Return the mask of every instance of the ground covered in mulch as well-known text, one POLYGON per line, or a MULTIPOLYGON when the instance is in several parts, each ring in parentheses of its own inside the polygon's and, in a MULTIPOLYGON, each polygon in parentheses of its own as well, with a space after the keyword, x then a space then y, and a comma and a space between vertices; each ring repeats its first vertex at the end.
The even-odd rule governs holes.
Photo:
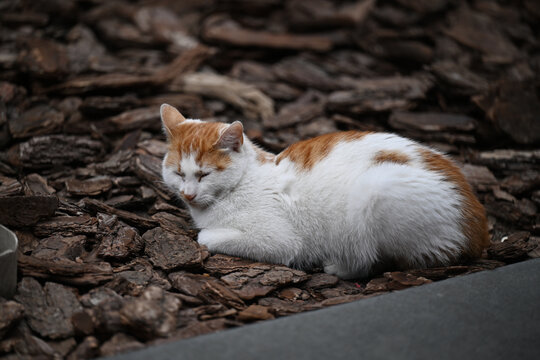
POLYGON ((332 2, 328 0, 194 1, 117 1, 93 0, 59 1, 2 0, 0 8, 0 222, 17 232, 20 242, 18 290, 13 300, 0 300, 0 356, 7 358, 88 358, 104 356, 304 311, 314 310, 469 273, 492 269, 539 255, 540 145, 540 3, 534 0, 510 1, 472 0, 369 0, 332 2), (316 270, 307 272, 215 254, 197 245, 189 214, 160 181, 160 162, 165 150, 158 109, 165 102, 177 107, 188 117, 230 122, 241 119, 250 138, 275 153, 296 141, 332 131, 353 129, 395 132, 421 141, 452 155, 459 162, 489 214, 492 245, 476 262, 441 268, 384 273, 370 279, 344 281, 316 270))

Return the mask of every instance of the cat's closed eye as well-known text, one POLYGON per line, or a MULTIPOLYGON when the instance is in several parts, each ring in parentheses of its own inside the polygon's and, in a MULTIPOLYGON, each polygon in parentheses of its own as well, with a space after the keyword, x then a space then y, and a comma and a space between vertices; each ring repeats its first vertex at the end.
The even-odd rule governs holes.
POLYGON ((209 175, 211 173, 207 172, 204 172, 200 171, 195 174, 199 182, 205 177, 209 175))
POLYGON ((182 172, 177 170, 176 169, 175 174, 179 176, 183 179, 185 178, 185 174, 182 172))

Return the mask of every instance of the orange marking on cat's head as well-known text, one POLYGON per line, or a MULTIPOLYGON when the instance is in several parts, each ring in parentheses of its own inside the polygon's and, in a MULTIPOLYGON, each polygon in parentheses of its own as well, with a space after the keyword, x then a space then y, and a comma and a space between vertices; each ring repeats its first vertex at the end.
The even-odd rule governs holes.
POLYGON ((284 159, 287 159, 296 164, 301 170, 309 170, 317 163, 326 157, 336 144, 340 142, 347 142, 361 139, 370 132, 348 131, 346 132, 330 133, 310 139, 298 142, 290 146, 278 155, 276 159, 276 166, 284 159))
POLYGON ((219 139, 222 131, 228 125, 220 123, 192 122, 184 122, 173 129, 171 133, 169 148, 169 154, 177 154, 175 159, 179 160, 183 157, 192 153, 196 154, 196 158, 197 163, 202 164, 212 165, 218 170, 223 170, 230 164, 231 160, 230 156, 223 150, 215 146, 219 139))
POLYGON ((172 151, 170 147, 169 146, 169 151, 165 159, 165 165, 169 167, 178 167, 178 170, 180 170, 179 168, 180 158, 180 154, 176 151, 172 151))
POLYGON ((397 151, 387 150, 384 150, 377 152, 374 158, 374 162, 379 164, 381 163, 388 162, 400 164, 405 164, 409 162, 410 161, 409 157, 405 154, 401 153, 397 151))
POLYGON ((481 256, 483 248, 488 247, 490 243, 490 237, 488 231, 488 226, 484 208, 476 198, 471 187, 457 166, 443 156, 428 149, 422 149, 419 151, 424 163, 428 169, 442 174, 448 181, 454 183, 462 198, 461 208, 463 220, 463 232, 469 243, 469 248, 465 250, 464 255, 472 258, 481 256))
POLYGON ((192 121, 187 120, 173 107, 164 103, 161 107, 161 115, 163 123, 167 136, 169 144, 169 150, 166 162, 168 166, 178 166, 182 157, 191 154, 196 154, 196 161, 200 164, 205 164, 213 166, 218 170, 223 170, 230 164, 231 160, 230 156, 223 148, 228 147, 233 150, 238 150, 237 147, 242 145, 243 141, 243 128, 240 122, 236 122, 231 125, 220 123, 192 121))

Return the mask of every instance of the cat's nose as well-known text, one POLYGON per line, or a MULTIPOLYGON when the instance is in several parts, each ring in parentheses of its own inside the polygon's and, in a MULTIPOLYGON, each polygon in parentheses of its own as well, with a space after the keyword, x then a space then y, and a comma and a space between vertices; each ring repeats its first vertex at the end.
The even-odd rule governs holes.
POLYGON ((182 194, 186 200, 191 201, 196 197, 196 194, 188 194, 182 193, 182 194))

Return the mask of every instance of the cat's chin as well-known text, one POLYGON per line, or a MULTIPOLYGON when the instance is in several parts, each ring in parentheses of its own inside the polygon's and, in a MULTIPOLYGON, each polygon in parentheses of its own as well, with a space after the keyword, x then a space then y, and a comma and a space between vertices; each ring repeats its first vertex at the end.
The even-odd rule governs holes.
POLYGON ((185 202, 190 208, 199 210, 203 210, 207 208, 211 205, 211 203, 204 201, 202 201, 198 200, 200 201, 185 202))

